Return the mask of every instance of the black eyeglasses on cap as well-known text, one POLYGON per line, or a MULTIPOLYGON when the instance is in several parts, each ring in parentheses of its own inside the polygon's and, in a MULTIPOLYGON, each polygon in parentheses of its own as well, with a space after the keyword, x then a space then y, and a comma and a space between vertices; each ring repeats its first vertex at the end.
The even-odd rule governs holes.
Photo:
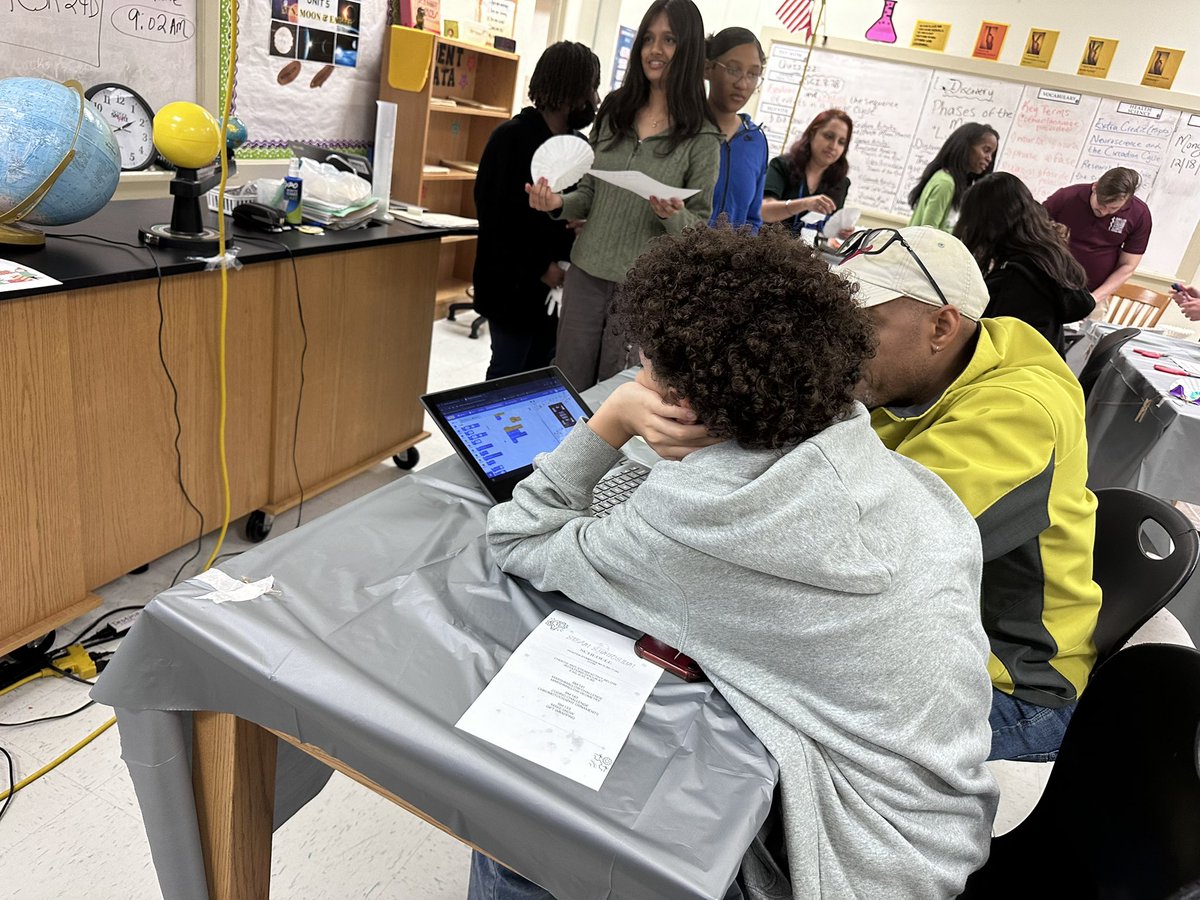
POLYGON ((931 285, 943 305, 950 305, 940 287, 918 255, 898 230, 894 228, 877 228, 859 231, 846 240, 839 251, 842 264, 859 255, 879 255, 894 243, 899 243, 910 255, 931 285), (878 246, 874 245, 877 238, 885 238, 878 246))

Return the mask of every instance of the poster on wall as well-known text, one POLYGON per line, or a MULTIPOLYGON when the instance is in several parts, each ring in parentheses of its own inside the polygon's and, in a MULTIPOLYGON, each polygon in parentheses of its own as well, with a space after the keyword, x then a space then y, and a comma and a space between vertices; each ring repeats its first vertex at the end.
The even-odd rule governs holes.
POLYGON ((1031 28, 1020 62, 1022 66, 1048 70, 1060 32, 1046 29, 1031 28))
POLYGON ((1170 89, 1180 66, 1184 54, 1183 50, 1160 47, 1156 46, 1150 55, 1141 84, 1145 86, 1170 89))
POLYGON ((917 20, 911 42, 913 48, 944 52, 951 26, 950 23, 943 23, 924 20, 917 20))
POLYGON ((258 0, 240 4, 243 36, 238 46, 237 74, 233 103, 235 111, 246 124, 250 138, 238 155, 247 157, 286 156, 290 142, 303 142, 322 146, 359 147, 373 142, 378 81, 386 21, 386 0, 258 0))
POLYGON ((973 57, 995 61, 999 58, 1009 26, 1008 24, 984 21, 981 25, 972 54, 973 57))
POLYGON ((1088 38, 1085 44, 1083 54, 1077 74, 1082 76, 1106 79, 1119 42, 1114 39, 1093 37, 1088 38))
POLYGON ((633 44, 636 33, 634 29, 626 26, 620 26, 615 53, 610 86, 610 90, 616 90, 622 85, 629 66, 633 44))

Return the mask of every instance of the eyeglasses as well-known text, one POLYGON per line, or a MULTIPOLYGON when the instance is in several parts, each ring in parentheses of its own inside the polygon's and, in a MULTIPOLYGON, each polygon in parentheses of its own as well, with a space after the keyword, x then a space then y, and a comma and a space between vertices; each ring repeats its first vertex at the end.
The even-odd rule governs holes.
POLYGON ((756 87, 763 78, 763 71, 746 71, 736 66, 731 66, 718 61, 713 63, 725 70, 728 77, 735 83, 745 79, 752 88, 756 87))
POLYGON ((842 264, 859 255, 877 255, 882 253, 891 245, 898 242, 910 255, 931 285, 943 305, 950 305, 939 285, 915 251, 898 230, 893 228, 876 228, 858 232, 847 239, 839 251, 842 264), (886 237, 885 241, 877 247, 873 244, 876 237, 886 237))

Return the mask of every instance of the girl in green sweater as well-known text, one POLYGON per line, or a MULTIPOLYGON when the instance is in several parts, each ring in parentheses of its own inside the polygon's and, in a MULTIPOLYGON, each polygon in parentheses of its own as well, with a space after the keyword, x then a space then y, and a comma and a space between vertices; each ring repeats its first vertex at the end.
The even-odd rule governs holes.
POLYGON ((979 123, 966 123, 955 130, 925 169, 919 181, 909 194, 908 200, 913 209, 908 225, 927 225, 952 233, 963 195, 973 182, 993 171, 999 136, 991 126, 979 123))
POLYGON ((708 222, 720 166, 721 133, 713 119, 704 94, 705 38, 701 14, 692 0, 655 0, 647 11, 634 39, 635 54, 622 86, 605 97, 590 139, 595 151, 594 170, 637 170, 666 185, 697 192, 686 200, 674 196, 644 198, 586 174, 575 191, 565 195, 552 192, 544 179, 526 187, 531 207, 565 220, 586 220, 573 247, 565 284, 557 338, 556 364, 580 391, 638 362, 638 349, 610 326, 608 313, 613 296, 632 264, 655 236, 680 233, 688 226, 708 222))

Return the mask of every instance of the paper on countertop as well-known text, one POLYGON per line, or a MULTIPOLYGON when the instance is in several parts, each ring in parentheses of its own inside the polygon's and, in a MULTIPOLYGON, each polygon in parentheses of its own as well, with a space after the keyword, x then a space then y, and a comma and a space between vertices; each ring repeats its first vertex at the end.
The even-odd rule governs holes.
POLYGON ((663 669, 636 656, 633 640, 556 610, 532 631, 458 721, 455 727, 595 790, 600 789, 663 669))
POLYGON ((59 285, 61 282, 25 265, 0 258, 0 293, 59 285))
POLYGON ((805 224, 816 225, 825 221, 827 217, 825 214, 814 211, 810 211, 802 214, 800 221, 805 224))
POLYGON ((861 216, 861 209, 850 207, 844 207, 832 214, 826 223, 824 230, 827 237, 835 238, 839 236, 842 231, 854 231, 861 216))
POLYGON ((274 587, 273 575, 254 582, 245 582, 234 578, 216 568, 211 568, 187 580, 213 588, 213 590, 199 597, 199 599, 210 599, 217 603, 250 600, 272 591, 274 587))
POLYGON ((688 189, 673 187, 662 183, 641 172, 631 170, 613 171, 604 171, 592 169, 587 173, 596 178, 632 192, 648 200, 652 196, 661 199, 675 199, 686 200, 698 193, 700 189, 688 189))

